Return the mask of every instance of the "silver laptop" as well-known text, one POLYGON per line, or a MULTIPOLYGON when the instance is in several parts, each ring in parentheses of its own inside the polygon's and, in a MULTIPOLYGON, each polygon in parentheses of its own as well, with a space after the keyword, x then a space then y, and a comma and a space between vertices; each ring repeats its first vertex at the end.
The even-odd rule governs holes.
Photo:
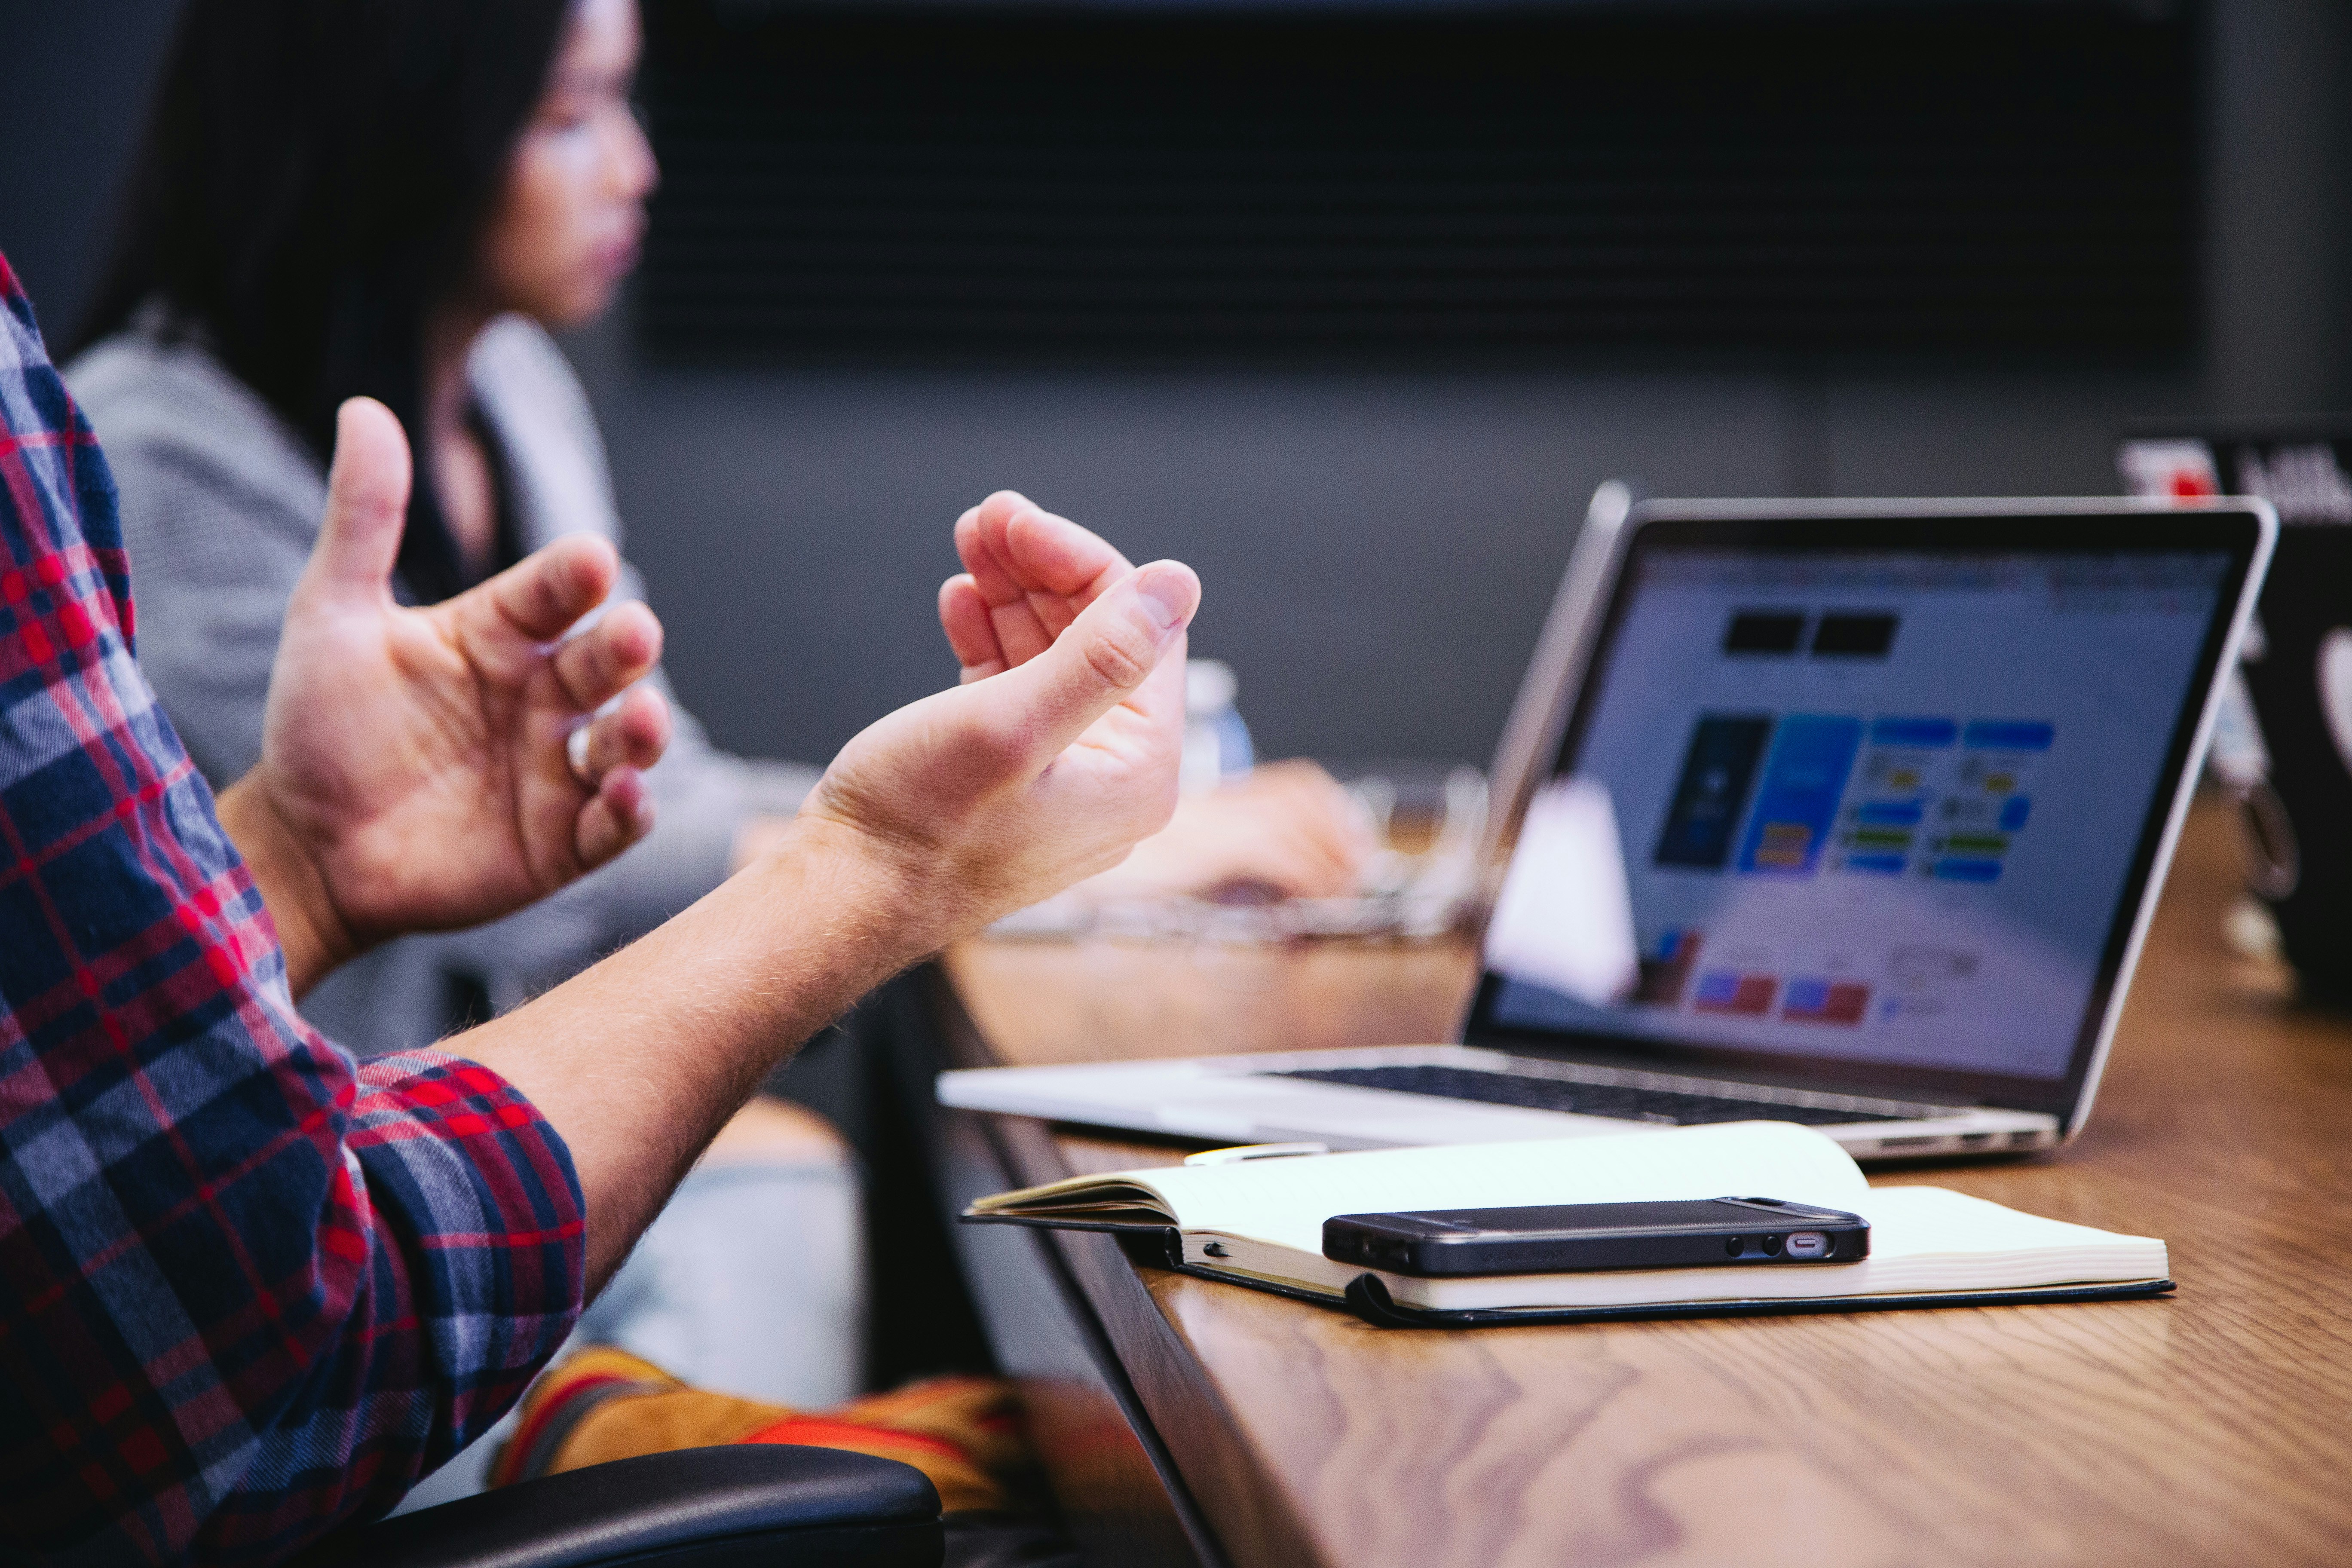
POLYGON ((1747 503, 1649 501, 1586 531, 1497 763, 1497 804, 1517 833, 1482 939, 1486 968, 1456 1044, 945 1073, 943 1104, 1228 1142, 1315 1142, 1339 1148, 1540 1138, 1761 1118, 1815 1125, 1862 1159, 1999 1153, 2058 1145, 2084 1125, 2231 660, 2278 531, 2264 502, 2217 501, 2189 510, 2126 500, 1747 503))

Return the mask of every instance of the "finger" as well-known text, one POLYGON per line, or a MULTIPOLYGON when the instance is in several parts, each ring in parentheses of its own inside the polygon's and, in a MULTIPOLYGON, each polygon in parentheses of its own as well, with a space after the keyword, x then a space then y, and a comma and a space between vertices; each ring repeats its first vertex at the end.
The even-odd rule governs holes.
POLYGON ((996 638, 988 605, 968 573, 948 579, 940 590, 939 609, 941 625, 967 682, 994 674, 1008 667, 996 638))
POLYGON ((1049 647, 1060 627, 1042 620, 1031 596, 1035 584, 1022 578, 1005 538, 1005 523, 1014 512, 1034 509, 1015 492, 999 491, 960 520, 957 536, 960 555, 990 612, 992 637, 1008 666, 1024 662, 1049 647))
POLYGON ((1055 596, 1089 601, 1132 568, 1123 555, 1107 542, 1080 524, 1033 506, 1015 510, 1006 517, 1002 538, 1014 574, 1021 580, 1055 596))
POLYGON ((372 399, 354 397, 341 405, 326 507, 306 575, 339 593, 387 594, 404 528, 412 479, 410 448, 398 420, 384 405, 372 399))
POLYGON ((612 711, 599 716, 588 725, 583 763, 586 778, 600 783, 613 769, 646 770, 659 761, 672 738, 673 723, 667 703, 660 693, 644 686, 630 691, 612 711))
POLYGON ((610 541, 583 533, 555 541, 461 597, 459 604, 467 614, 493 613, 503 626, 534 641, 551 642, 562 636, 583 616, 604 602, 618 576, 619 558, 610 541))
POLYGON ((969 524, 959 524, 959 545, 980 593, 990 605, 996 639, 1007 664, 1018 665, 1044 651, 1088 604, 1131 569, 1125 557, 1095 534, 1066 519, 1043 510, 1015 492, 999 492, 968 515, 969 524))
POLYGON ((554 655, 555 672, 564 692, 579 711, 594 710, 646 675, 657 663, 663 644, 663 627, 648 606, 632 600, 614 606, 593 626, 559 645, 554 655))
POLYGON ((961 516, 954 535, 960 558, 992 605, 1010 604, 1024 596, 1028 585, 1017 580, 1009 551, 1003 542, 1004 522, 1013 512, 1034 505, 1017 491, 999 490, 961 516))
POLYGON ((593 868, 608 861, 651 832, 656 815, 652 795, 642 774, 632 769, 619 768, 604 775, 597 793, 582 809, 576 824, 574 848, 583 869, 593 868))
MULTIPOLYGON (((1026 616, 1018 616, 1009 605, 1003 618, 1007 624, 1025 627, 1032 617, 1048 640, 1060 634, 1092 600, 1131 569, 1125 558, 1093 533, 1068 520, 1025 503, 995 515, 982 513, 982 534, 992 552, 1004 560, 1010 578, 1022 586, 1026 616)), ((1043 644, 1005 647, 1009 658, 1017 664, 1042 649, 1043 644)))
MULTIPOLYGON (((1158 562, 1132 573, 1095 601, 1060 638, 1036 658, 973 690, 989 693, 988 720, 1020 736, 1040 760, 1057 755, 1107 711, 1141 690, 1181 637, 1200 602, 1201 584, 1190 568, 1175 562, 1158 562)), ((1178 705, 1171 721, 1181 722, 1178 705)))
POLYGON ((1092 532, 1066 519, 1033 507, 1014 511, 1005 520, 1003 546, 1010 554, 1015 577, 1032 584, 1026 597, 1027 608, 1050 638, 1060 635, 1096 597, 1132 569, 1125 558, 1092 532))

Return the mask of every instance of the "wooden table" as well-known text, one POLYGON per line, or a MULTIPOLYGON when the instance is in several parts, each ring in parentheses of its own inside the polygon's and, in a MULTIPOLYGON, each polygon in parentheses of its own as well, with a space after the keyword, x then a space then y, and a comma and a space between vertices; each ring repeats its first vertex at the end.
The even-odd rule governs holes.
MULTIPOLYGON (((2280 971, 2226 954, 2218 929, 2236 883, 2223 820, 2202 806, 2182 847, 2087 1133, 2065 1152, 2014 1163, 1880 1170, 1880 1183, 1933 1182, 2050 1216, 2167 1238, 2179 1295, 2127 1303, 1437 1332, 1372 1330, 1344 1314, 1141 1265, 1108 1237, 962 1226, 958 1239, 999 1357, 1027 1383, 1042 1454, 1079 1540, 1097 1562, 1297 1564, 1801 1563, 1807 1568, 1906 1563, 2352 1563, 2352 1025, 2294 1007, 2280 971)), ((1442 1039, 1471 976, 1461 947, 1327 946, 1285 953, 994 942, 950 953, 937 996, 950 1060, 1021 1062, 1442 1039)), ((1020 1119, 941 1114, 950 1205, 997 1185, 1181 1158, 1181 1147, 1113 1142, 1020 1119)))

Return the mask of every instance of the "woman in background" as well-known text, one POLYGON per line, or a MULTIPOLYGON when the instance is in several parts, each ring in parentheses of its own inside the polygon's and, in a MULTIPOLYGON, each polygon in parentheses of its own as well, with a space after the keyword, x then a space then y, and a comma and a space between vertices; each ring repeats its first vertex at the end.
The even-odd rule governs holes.
MULTIPOLYGON (((67 375, 112 460, 139 592, 142 660, 195 762, 217 787, 253 764, 283 609, 316 536, 336 407, 362 393, 390 405, 410 432, 418 460, 395 586, 415 603, 449 597, 563 532, 621 533, 603 447, 584 395, 549 333, 601 313, 635 261, 657 169, 629 103, 639 45, 635 0, 406 0, 397 5, 289 0, 188 0, 168 61, 113 259, 67 375)), ((799 1405, 828 1405, 856 1391, 863 1276, 852 1163, 820 1119, 757 1101, 674 1201, 583 1328, 705 1384, 799 1405)), ((483 930, 393 943, 320 985, 305 1008, 328 1034, 365 1053, 419 1046, 555 983, 710 890, 788 820, 816 769, 725 755, 673 699, 677 734, 651 778, 655 832, 628 857, 544 903, 483 930)), ((1351 888, 1362 847, 1342 795, 1319 772, 1273 769, 1257 787, 1192 801, 1118 889, 1199 891, 1239 880, 1311 896, 1351 888)), ((642 592, 625 566, 621 594, 642 592)))

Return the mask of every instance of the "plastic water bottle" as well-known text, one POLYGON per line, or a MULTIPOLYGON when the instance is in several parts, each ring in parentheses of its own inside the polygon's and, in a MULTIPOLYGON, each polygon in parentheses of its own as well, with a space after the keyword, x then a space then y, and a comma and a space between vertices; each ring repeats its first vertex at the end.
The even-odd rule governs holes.
POLYGON ((1247 773, 1255 764, 1255 751, 1250 732, 1234 705, 1238 683, 1232 668, 1220 660, 1196 658, 1188 660, 1186 674, 1186 725, 1180 772, 1180 787, 1188 794, 1211 789, 1226 779, 1247 773))

